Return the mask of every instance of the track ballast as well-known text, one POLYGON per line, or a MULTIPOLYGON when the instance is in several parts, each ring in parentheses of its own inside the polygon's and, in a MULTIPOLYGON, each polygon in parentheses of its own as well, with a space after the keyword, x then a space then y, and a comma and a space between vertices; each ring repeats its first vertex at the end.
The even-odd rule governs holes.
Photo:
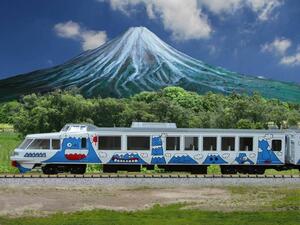
POLYGON ((196 174, 85 174, 81 175, 75 174, 61 174, 55 175, 33 174, 0 174, 0 179, 7 178, 12 178, 10 179, 17 178, 79 178, 77 179, 84 178, 150 178, 148 179, 155 178, 175 178, 173 179, 180 178, 209 178, 209 179, 213 178, 217 179, 224 178, 230 179, 231 178, 268 178, 272 179, 277 178, 300 178, 300 175, 264 175, 242 174, 238 174, 240 175, 235 174, 229 175, 213 174, 209 175, 203 174, 204 175, 196 174))

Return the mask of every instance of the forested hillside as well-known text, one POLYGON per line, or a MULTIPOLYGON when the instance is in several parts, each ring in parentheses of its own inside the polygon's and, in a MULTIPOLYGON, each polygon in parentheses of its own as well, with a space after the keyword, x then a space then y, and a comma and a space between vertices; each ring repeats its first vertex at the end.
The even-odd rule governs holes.
POLYGON ((287 126, 293 126, 300 122, 300 105, 291 103, 283 102, 273 99, 266 99, 258 94, 250 96, 245 95, 233 94, 226 96, 219 94, 208 93, 204 95, 199 95, 193 92, 189 92, 179 87, 168 87, 158 92, 143 92, 130 98, 123 99, 105 98, 106 99, 97 98, 87 99, 77 93, 76 90, 68 91, 57 91, 42 95, 35 94, 24 96, 21 100, 4 103, 0 105, 0 123, 11 123, 17 131, 23 134, 32 133, 58 131, 67 123, 78 123, 83 122, 92 123, 98 126, 130 126, 132 121, 165 122, 176 122, 178 127, 228 128, 254 128, 258 129, 267 128, 268 122, 274 122, 278 127, 287 126))

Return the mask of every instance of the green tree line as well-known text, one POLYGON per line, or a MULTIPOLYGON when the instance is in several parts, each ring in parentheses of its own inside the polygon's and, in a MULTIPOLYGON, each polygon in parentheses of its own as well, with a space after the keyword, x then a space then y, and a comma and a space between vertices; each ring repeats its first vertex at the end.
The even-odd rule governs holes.
POLYGON ((267 128, 269 122, 273 122, 277 127, 289 126, 293 126, 300 122, 300 104, 296 104, 284 102, 274 99, 267 99, 256 93, 250 96, 246 95, 234 94, 225 96, 221 94, 209 93, 202 95, 192 92, 190 92, 178 87, 168 87, 156 92, 143 92, 132 97, 124 99, 106 98, 98 98, 86 99, 75 91, 56 91, 42 95, 33 94, 24 96, 21 100, 2 103, 0 106, 0 123, 11 123, 17 131, 24 135, 30 133, 59 131, 66 123, 91 123, 96 125, 105 127, 118 126, 130 126, 132 121, 156 122, 172 122, 177 123, 177 127, 206 128, 247 128, 260 129, 267 128))

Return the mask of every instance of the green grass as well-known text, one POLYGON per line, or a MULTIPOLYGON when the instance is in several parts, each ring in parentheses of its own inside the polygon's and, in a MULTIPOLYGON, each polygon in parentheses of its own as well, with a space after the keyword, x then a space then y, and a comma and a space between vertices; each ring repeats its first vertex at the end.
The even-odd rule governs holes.
POLYGON ((266 175, 300 175, 300 171, 297 169, 292 169, 284 171, 277 171, 274 169, 267 169, 265 172, 266 175))
POLYGON ((13 125, 4 123, 0 123, 0 130, 5 131, 13 131, 14 130, 13 125))
MULTIPOLYGON (((282 171, 278 171, 274 169, 266 169, 265 174, 268 175, 299 175, 300 173, 298 169, 293 169, 282 171)), ((208 174, 221 174, 220 166, 216 165, 212 165, 208 167, 208 174)))
MULTIPOLYGON (((295 188, 295 187, 291 186, 281 187, 273 187, 269 186, 269 187, 262 188, 258 186, 253 186, 250 188, 246 186, 231 186, 226 188, 230 190, 230 191, 237 201, 241 201, 244 200, 247 204, 251 205, 255 205, 257 210, 274 211, 298 211, 300 214, 300 190, 299 186, 295 188)), ((300 220, 299 223, 300 225, 300 220)))
POLYGON ((220 166, 216 165, 212 165, 207 168, 207 173, 210 174, 221 174, 221 171, 220 166))
MULTIPOLYGON (((300 189, 293 190, 286 188, 288 189, 278 189, 276 194, 276 191, 275 194, 283 196, 280 200, 272 202, 272 208, 290 210, 298 210, 298 211, 300 215, 300 189)), ((300 224, 300 219, 299 222, 298 224, 300 224)))
POLYGON ((300 215, 299 211, 282 211, 272 212, 268 211, 237 212, 214 212, 202 211, 195 209, 180 209, 186 205, 180 204, 173 204, 175 205, 164 206, 164 207, 157 205, 150 209, 141 211, 129 212, 120 212, 108 210, 98 210, 69 213, 59 213, 46 217, 34 217, 8 218, 0 217, 0 225, 28 225, 32 224, 37 225, 88 225, 90 224, 97 225, 111 225, 115 224, 122 225, 150 225, 154 224, 159 225, 180 225, 203 224, 229 225, 240 224, 246 225, 250 224, 265 225, 274 225, 278 224, 293 225, 299 224, 300 219, 300 215))
POLYGON ((22 141, 18 134, 13 132, 1 132, 0 135, 0 173, 16 172, 17 173, 18 172, 17 169, 16 169, 11 166, 10 157, 11 153, 21 142, 22 141))

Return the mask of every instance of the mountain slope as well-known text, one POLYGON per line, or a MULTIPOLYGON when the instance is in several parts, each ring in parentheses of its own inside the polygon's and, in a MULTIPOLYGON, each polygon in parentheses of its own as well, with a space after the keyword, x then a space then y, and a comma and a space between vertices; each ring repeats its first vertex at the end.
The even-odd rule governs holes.
POLYGON ((105 97, 109 96, 114 97, 126 97, 142 91, 146 91, 157 90, 163 87, 173 85, 180 86, 188 90, 196 91, 199 93, 204 93, 208 91, 218 92, 227 94, 232 92, 245 93, 259 92, 264 96, 270 98, 277 98, 288 101, 296 102, 300 102, 300 86, 295 84, 256 78, 228 71, 222 68, 208 65, 198 60, 192 58, 180 52, 168 45, 146 28, 140 27, 131 28, 120 36, 95 49, 84 52, 80 55, 61 65, 46 69, 32 72, 1 80, 0 81, 0 101, 16 98, 22 95, 34 92, 47 92, 58 88, 65 89, 75 87, 79 88, 82 94, 87 97, 100 96, 105 97))

